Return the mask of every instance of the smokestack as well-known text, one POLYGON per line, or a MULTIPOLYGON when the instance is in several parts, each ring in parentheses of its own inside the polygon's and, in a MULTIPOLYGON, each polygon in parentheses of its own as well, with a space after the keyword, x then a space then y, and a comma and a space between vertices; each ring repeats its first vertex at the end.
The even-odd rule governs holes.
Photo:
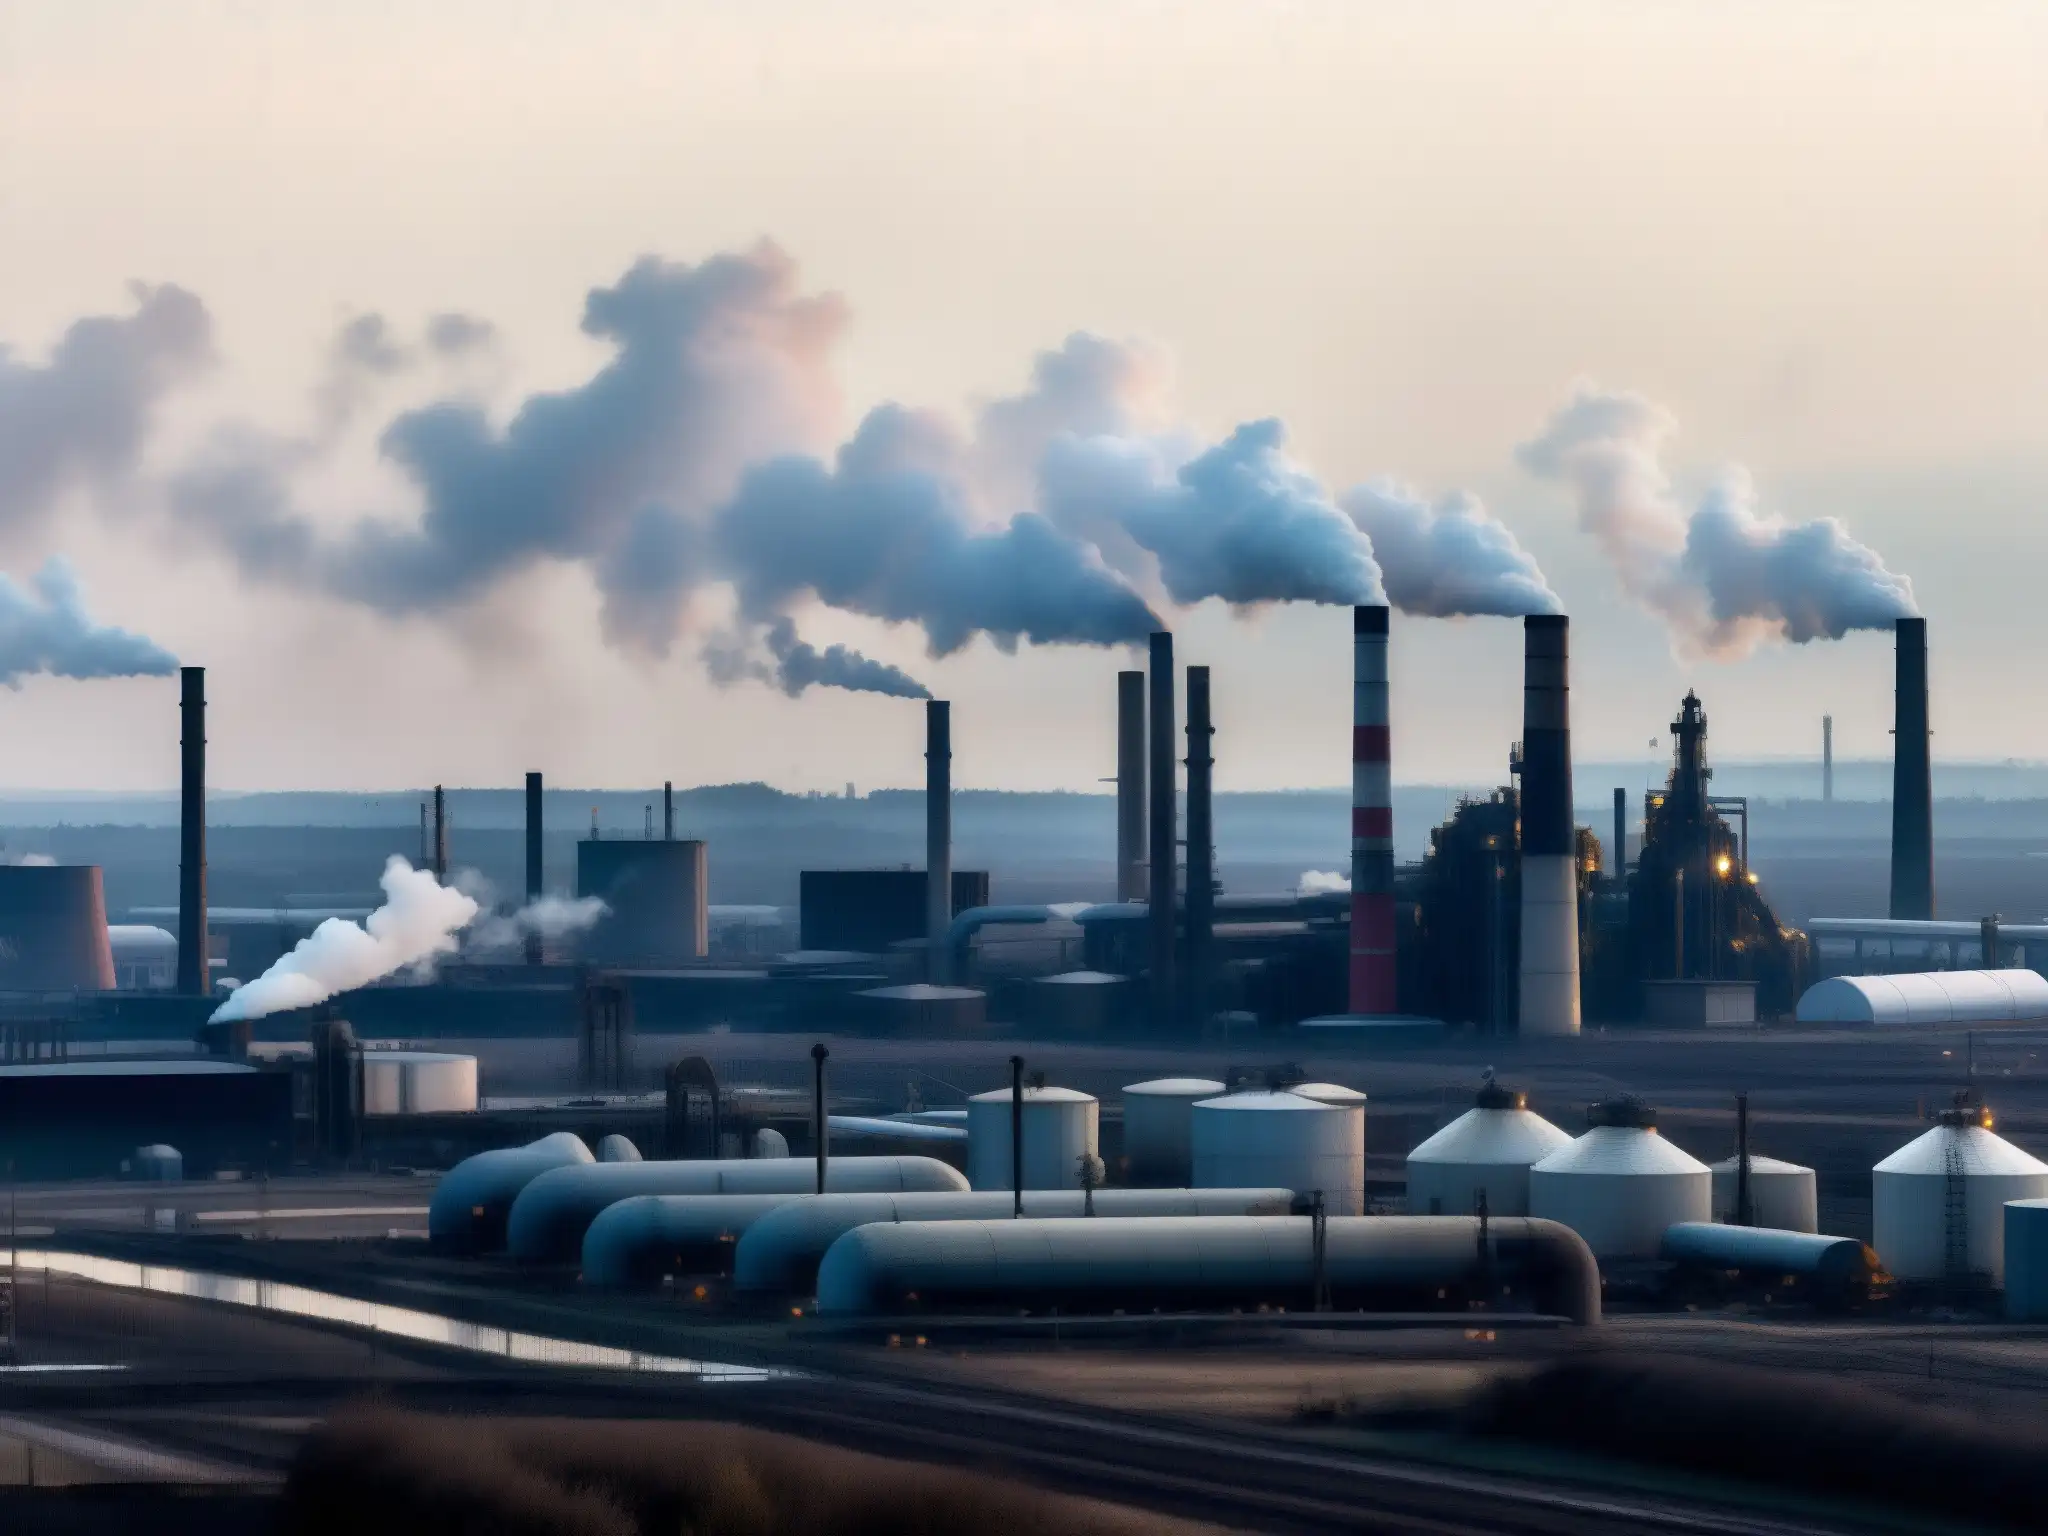
POLYGON ((1832 720, 1831 715, 1824 715, 1822 723, 1823 729, 1823 803, 1832 803, 1833 797, 1832 720))
POLYGON ((1889 914, 1894 919, 1932 919, 1935 915, 1932 837, 1931 753, 1925 619, 1915 617, 1896 620, 1896 676, 1892 850, 1889 914))
POLYGON ((443 786, 436 785, 433 794, 433 855, 433 873, 438 881, 445 885, 448 871, 448 846, 446 804, 443 786))
POLYGON ((1149 693, 1150 805, 1148 921, 1151 937, 1150 967, 1154 1024, 1163 1031, 1171 1027, 1174 1018, 1175 908, 1177 825, 1177 798, 1174 767, 1174 664, 1172 635, 1162 631, 1149 636, 1149 693))
POLYGON ((1572 792, 1568 692, 1568 619, 1561 614, 1525 617, 1525 673, 1521 825, 1520 1033, 1532 1036, 1577 1035, 1581 1023, 1576 855, 1572 792))
POLYGON ((1186 670, 1187 747, 1186 872, 1186 1012, 1192 1032, 1199 1032, 1207 1024, 1210 1002, 1212 933, 1214 916, 1214 867, 1210 690, 1210 674, 1208 666, 1189 666, 1186 670))
POLYGON ((1117 893, 1120 902, 1142 901, 1146 893, 1143 866, 1145 855, 1145 676, 1142 671, 1127 670, 1118 672, 1117 807, 1118 852, 1117 893))
MULTIPOLYGON (((543 893, 544 882, 543 835, 543 775, 537 772, 528 772, 525 777, 525 891, 528 904, 537 901, 543 893)), ((530 964, 539 964, 543 958, 541 938, 538 932, 530 932, 525 939, 525 959, 530 964)))
POLYGON ((210 990, 207 936, 205 762, 205 673, 202 667, 181 668, 181 821, 178 962, 177 989, 182 995, 205 996, 210 990))
POLYGON ((1609 861, 1611 875, 1617 883, 1625 882, 1627 871, 1626 846, 1627 790, 1622 787, 1616 787, 1613 792, 1613 851, 1609 861))
POLYGON ((674 841, 674 815, 672 782, 665 780, 663 790, 663 841, 674 841))
POLYGON ((946 701, 930 700, 926 706, 927 934, 928 978, 936 986, 949 981, 950 959, 947 938, 952 919, 951 841, 950 706, 946 701))
POLYGON ((1389 610, 1386 606, 1354 606, 1354 676, 1352 766, 1352 883, 1348 1002, 1351 1014, 1388 1016, 1397 1010, 1388 672, 1389 610))

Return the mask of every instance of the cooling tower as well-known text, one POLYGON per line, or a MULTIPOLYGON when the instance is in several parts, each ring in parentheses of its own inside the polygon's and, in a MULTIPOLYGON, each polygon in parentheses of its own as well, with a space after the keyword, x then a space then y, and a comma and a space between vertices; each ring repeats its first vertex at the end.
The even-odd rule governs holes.
POLYGON ((1528 1036, 1578 1035, 1581 1021, 1576 853, 1572 794, 1568 691, 1568 619, 1562 615, 1535 615, 1525 618, 1525 674, 1521 804, 1521 904, 1519 1032, 1528 1036))
POLYGON ((1145 856, 1145 676, 1142 671, 1128 670, 1118 672, 1117 753, 1117 895, 1120 902, 1142 901, 1146 894, 1143 868, 1145 856))
POLYGON ((1354 669, 1351 911, 1348 1010, 1355 1015, 1392 1015, 1397 1007, 1395 917, 1388 684, 1389 609, 1383 605, 1354 607, 1354 669))
POLYGON ((206 888, 205 727, 204 669, 199 667, 181 668, 181 822, 178 962, 177 991, 188 996, 204 995, 209 991, 206 888))
POLYGON ((948 980, 949 947, 947 939, 952 920, 950 725, 950 705, 947 701, 931 700, 926 703, 926 901, 927 975, 933 985, 944 986, 948 980))
POLYGON ((101 869, 93 865, 0 865, 0 992, 112 991, 115 981, 101 869))
POLYGON ((1936 913, 1933 871, 1930 735, 1925 619, 1915 617, 1896 620, 1896 678, 1892 844, 1889 916, 1894 919, 1932 919, 1936 913))

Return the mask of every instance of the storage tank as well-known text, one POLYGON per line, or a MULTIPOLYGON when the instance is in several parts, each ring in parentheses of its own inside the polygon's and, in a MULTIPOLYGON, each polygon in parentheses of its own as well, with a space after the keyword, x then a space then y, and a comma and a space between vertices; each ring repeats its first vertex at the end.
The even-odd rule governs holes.
POLYGON ((0 865, 0 992, 113 991, 116 982, 100 866, 92 865, 0 865))
POLYGON ((367 1050, 362 1054, 363 1112, 369 1115, 398 1115, 443 1113, 472 1113, 478 1109, 478 1064, 475 1056, 421 1051, 367 1050))
POLYGON ((1191 1154, 1193 1181, 1197 1187, 1288 1187, 1303 1199, 1319 1188, 1328 1214, 1361 1215, 1365 1206, 1364 1111, 1361 1105, 1342 1107, 1318 1103, 1289 1091, 1237 1092, 1195 1103, 1191 1118, 1191 1154))
MULTIPOLYGON (((807 1196, 792 1200, 751 1223, 733 1254, 734 1290, 741 1292, 809 1293, 826 1250, 845 1232, 873 1222, 913 1222, 1000 1219, 1011 1216, 1014 1196, 1010 1191, 807 1196)), ((1294 1198, 1290 1190, 1098 1189, 1091 1196, 1075 1190, 1028 1191, 1024 1199, 1024 1218, 1083 1217, 1091 1204, 1096 1218, 1121 1220, 1170 1216, 1227 1215, 1288 1216, 1294 1198)))
POLYGON ((1126 1010, 1129 984, 1124 976, 1093 970, 1081 970, 1034 978, 1028 988, 1030 1017, 1039 1028, 1055 1035, 1089 1038, 1109 1033, 1121 1020, 1126 1010))
POLYGON ((557 1132, 524 1146, 489 1150, 464 1159, 443 1176, 430 1201, 428 1223, 429 1239, 434 1245, 460 1252, 490 1251, 503 1247, 508 1210, 529 1182, 552 1169, 594 1161, 589 1148, 573 1133, 557 1132))
POLYGON ((1181 1186, 1191 1179, 1191 1121, 1194 1104, 1224 1094, 1226 1084, 1206 1078, 1165 1078, 1128 1085, 1122 1089, 1125 1177, 1130 1184, 1141 1186, 1181 1186))
MULTIPOLYGON (((816 1192, 817 1165, 811 1157, 778 1159, 720 1159, 608 1163, 560 1167, 531 1180, 513 1202, 505 1223, 505 1247, 512 1258, 527 1262, 563 1262, 578 1258, 588 1229, 604 1209, 631 1196, 673 1194, 772 1194, 816 1192)), ((964 1189, 967 1183, 951 1165, 924 1156, 831 1157, 827 1169, 826 1190, 852 1192, 964 1189)))
POLYGON ((1944 1112, 1935 1127, 1878 1163, 1873 1170, 1873 1240, 1881 1261, 1896 1280, 1922 1283, 1974 1279, 1998 1288, 2004 1281, 2004 1207, 2007 1202, 2048 1197, 2048 1166, 1993 1133, 1990 1111, 1967 1101, 1944 1112), (1951 1205, 1952 1184, 1961 1198, 1951 1205))
MULTIPOLYGON (((1023 1185, 1025 1189, 1079 1189, 1082 1155, 1098 1156, 1099 1103, 1092 1095, 1061 1087, 1030 1086, 1023 1089, 1023 1185)), ((1006 1088, 973 1096, 968 1102, 968 1183, 974 1190, 1014 1190, 1011 1090, 1006 1088)))
POLYGON ((1324 1082, 1306 1082, 1287 1086, 1289 1091, 1316 1102, 1341 1106, 1354 1104, 1363 1105, 1369 1100, 1364 1092, 1339 1084, 1324 1082))
POLYGON ((154 1182, 181 1182, 184 1174, 182 1153, 176 1148, 163 1144, 152 1144, 138 1148, 130 1159, 130 1175, 138 1180, 154 1182))
POLYGON ((2006 1317, 2016 1321, 2040 1321, 2048 1318, 2048 1199, 2032 1198, 2006 1202, 2003 1213, 2004 1295, 2006 1317))
POLYGON ((1409 1155, 1406 1163, 1408 1212, 1419 1215, 1465 1215, 1475 1213, 1482 1190, 1490 1216, 1525 1216, 1529 1214, 1529 1169, 1538 1162, 1572 1143, 1571 1135, 1526 1107, 1526 1096, 1488 1081, 1477 1094, 1473 1107, 1418 1145, 1409 1155))
MULTIPOLYGON (((1812 1168, 1751 1154, 1749 1182, 1750 1215, 1749 1226, 1799 1233, 1818 1233, 1816 1177, 1812 1168)), ((1738 1220, 1738 1157, 1731 1157, 1712 1166, 1713 1190, 1713 1220, 1732 1224, 1738 1220)))
POLYGON ((1660 1137, 1652 1107, 1625 1097, 1591 1107, 1588 1132, 1531 1166, 1529 1177, 1530 1215, 1560 1222, 1576 1230, 1601 1260, 1657 1257, 1667 1228, 1679 1223, 1712 1220, 1712 1175, 1709 1167, 1660 1137))
POLYGON ((855 994, 862 1021, 877 1032, 922 1038, 967 1036, 981 1031, 986 1023, 986 993, 976 988, 918 982, 870 989, 855 994))

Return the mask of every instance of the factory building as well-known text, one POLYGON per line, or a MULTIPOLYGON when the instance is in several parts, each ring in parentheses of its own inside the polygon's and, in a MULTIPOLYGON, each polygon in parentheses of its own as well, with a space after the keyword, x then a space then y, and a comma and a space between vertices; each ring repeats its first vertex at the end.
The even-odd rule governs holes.
POLYGON ((597 897, 608 909, 582 940, 581 957, 594 964, 657 968, 679 966, 704 958, 708 949, 708 898, 706 844, 698 840, 602 840, 591 838, 577 843, 577 897, 597 897))
MULTIPOLYGON (((894 946, 925 938, 929 916, 925 870, 907 869, 807 870, 800 873, 799 918, 801 948, 806 951, 842 951, 867 954, 885 953, 894 946)), ((952 915, 989 905, 990 878, 986 871, 954 870, 951 877, 952 915)))

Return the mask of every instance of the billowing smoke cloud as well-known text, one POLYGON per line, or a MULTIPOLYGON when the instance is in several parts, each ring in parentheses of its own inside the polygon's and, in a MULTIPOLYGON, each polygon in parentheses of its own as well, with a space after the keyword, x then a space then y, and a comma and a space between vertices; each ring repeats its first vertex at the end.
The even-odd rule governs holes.
POLYGON ((256 979, 236 989, 211 1016, 214 1021, 254 1020, 277 1012, 316 1005, 344 991, 369 984, 402 971, 426 969, 458 947, 457 934, 477 917, 480 905, 469 894, 440 884, 430 870, 415 870, 405 858, 392 855, 380 879, 386 902, 361 923, 330 917, 256 979))
POLYGON ((173 387, 200 371, 212 357, 211 320, 198 297, 179 287, 135 285, 130 288, 137 307, 131 316, 89 316, 71 324, 42 365, 24 362, 0 346, 0 527, 16 528, 45 516, 61 494, 81 485, 102 487, 121 481, 136 469, 159 403, 173 387))
POLYGON ((793 622, 785 616, 769 626, 765 642, 778 663, 776 681, 785 693, 795 697, 811 686, 824 686, 917 699, 930 699, 929 689, 899 669, 868 657, 841 644, 832 644, 822 651, 797 637, 793 622))
POLYGON ((1726 470, 1689 515, 1677 500, 1660 455, 1677 422, 1667 411, 1640 396, 1583 388, 1517 456, 1530 471, 1568 485, 1577 497, 1580 526, 1600 543, 1629 595, 1667 618, 1683 648, 1708 654, 1741 655, 1767 640, 1837 639, 1851 629, 1888 628, 1896 618, 1917 612, 1909 579, 1889 571, 1875 551, 1856 541, 1841 522, 1830 517, 1794 524, 1758 511, 1753 484, 1740 467, 1726 470))
POLYGON ((384 316, 373 313, 356 316, 343 325, 330 345, 325 374, 314 394, 321 435, 331 436, 342 429, 354 417, 379 382, 401 373, 412 364, 412 352, 397 340, 384 316))
POLYGON ((44 674, 77 679, 167 675, 176 669, 176 658, 141 634, 97 623, 86 611, 77 577, 67 561, 53 556, 35 575, 32 592, 0 573, 0 682, 14 688, 27 675, 44 674))
MULTIPOLYGON (((494 913, 479 918, 468 931, 466 947, 481 952, 507 951, 518 947, 531 935, 550 943, 558 942, 589 929, 610 910, 599 897, 570 898, 557 895, 544 895, 509 913, 494 913)), ((473 899, 481 900, 465 881, 458 882, 473 899)))
POLYGON ((446 358, 458 358, 489 350, 496 345, 498 337, 497 328, 489 320, 457 312, 442 312, 429 317, 425 333, 426 344, 436 354, 446 358))
POLYGON ((1459 494, 1433 506, 1411 488, 1384 478, 1350 490, 1340 498, 1342 506, 1367 537, 1383 574, 1388 601, 1407 614, 1442 617, 1478 615, 1521 616, 1562 612, 1562 605, 1532 558, 1505 526, 1491 516, 1475 498, 1459 494))
POLYGON ((1352 887, 1348 875, 1335 872, 1310 870, 1303 872, 1297 883, 1297 894, 1305 896, 1348 893, 1352 887))

